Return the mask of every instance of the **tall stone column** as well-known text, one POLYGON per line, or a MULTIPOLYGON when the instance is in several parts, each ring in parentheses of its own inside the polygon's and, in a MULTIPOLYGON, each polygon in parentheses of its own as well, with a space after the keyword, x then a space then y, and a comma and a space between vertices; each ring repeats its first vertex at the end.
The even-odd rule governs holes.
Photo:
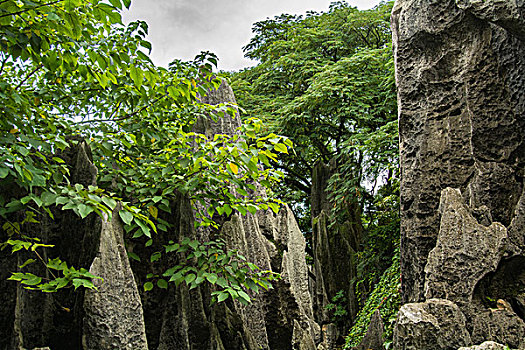
POLYGON ((525 285, 523 261, 525 230, 525 199, 524 186, 525 162, 525 2, 521 0, 397 0, 392 15, 392 26, 398 90, 401 173, 401 258, 403 303, 415 303, 402 306, 397 324, 396 343, 399 349, 442 349, 475 344, 490 340, 522 348, 524 339, 523 304, 525 285), (459 328, 468 330, 454 337, 445 331, 459 328))

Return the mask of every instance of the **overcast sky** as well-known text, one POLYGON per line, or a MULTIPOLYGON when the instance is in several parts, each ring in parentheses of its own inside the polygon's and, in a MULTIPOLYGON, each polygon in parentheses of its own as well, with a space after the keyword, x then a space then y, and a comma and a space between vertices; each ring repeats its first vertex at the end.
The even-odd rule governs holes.
MULTIPOLYGON (((125 22, 138 19, 146 21, 149 26, 149 35, 148 39, 153 45, 152 56, 153 60, 157 65, 166 66, 174 59, 190 60, 202 51, 211 51, 219 56, 219 69, 228 70, 236 70, 256 64, 243 57, 242 47, 246 45, 252 36, 251 29, 252 23, 284 13, 297 14, 303 14, 310 10, 319 11, 327 11, 332 0, 132 0, 131 11, 122 13, 125 22)), ((378 4, 380 0, 347 0, 350 4, 361 9, 370 8, 378 4)))

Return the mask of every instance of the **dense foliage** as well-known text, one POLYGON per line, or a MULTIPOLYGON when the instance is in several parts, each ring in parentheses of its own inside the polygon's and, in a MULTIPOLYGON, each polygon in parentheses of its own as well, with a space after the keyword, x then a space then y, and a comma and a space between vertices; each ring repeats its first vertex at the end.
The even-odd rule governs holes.
MULTIPOLYGON (((399 190, 397 109, 390 26, 390 18, 393 2, 385 2, 370 10, 360 11, 345 2, 333 2, 326 13, 307 13, 305 17, 284 14, 271 19, 255 23, 253 27, 254 36, 244 49, 247 57, 260 61, 257 66, 232 74, 232 84, 240 106, 246 111, 246 116, 262 118, 266 132, 275 132, 289 137, 294 142, 294 151, 271 163, 284 172, 284 180, 275 191, 285 201, 290 202, 308 239, 311 228, 310 206, 311 176, 316 162, 330 163, 334 171, 325 190, 329 195, 332 223, 337 224, 355 220, 347 208, 357 209, 364 232, 357 255, 357 278, 355 286, 359 306, 363 308, 350 335, 350 343, 357 344, 376 305, 372 299, 383 298, 396 298, 397 292, 394 287, 395 275, 400 276, 396 261, 392 262, 399 240, 399 190), (391 297, 384 294, 395 291, 391 297)), ((329 306, 335 318, 345 317, 342 303, 348 296, 339 293, 328 297, 333 301, 329 306)), ((389 312, 395 309, 394 302, 389 312)))
MULTIPOLYGON (((279 210, 279 202, 247 195, 254 188, 253 180, 270 187, 280 174, 268 167, 270 160, 277 160, 277 153, 286 153, 291 143, 285 138, 271 134, 259 138, 260 121, 251 118, 242 127, 243 138, 235 135, 217 135, 212 139, 191 130, 198 118, 220 118, 236 112, 230 105, 214 106, 203 104, 199 98, 222 83, 211 73, 217 58, 204 53, 191 63, 173 62, 168 69, 155 66, 147 56, 152 45, 144 39, 148 28, 144 22, 134 22, 126 27, 121 24, 120 10, 130 6, 130 0, 70 0, 58 1, 2 0, 0 4, 0 173, 1 187, 16 190, 0 192, 0 218, 6 240, 1 249, 11 247, 13 253, 22 250, 34 253, 34 259, 27 260, 11 278, 30 288, 50 292, 69 286, 94 288, 89 272, 69 266, 59 258, 47 260, 39 251, 52 249, 41 232, 35 231, 37 225, 27 226, 46 217, 53 220, 56 208, 73 211, 82 219, 93 213, 109 218, 117 210, 129 235, 135 238, 147 236, 146 246, 150 246, 158 231, 168 231, 168 223, 161 219, 160 212, 170 212, 169 204, 176 194, 186 195, 200 212, 196 224, 214 226, 213 213, 228 216, 235 212, 243 214, 261 209, 279 210), (70 147, 85 141, 91 147, 94 164, 99 168, 98 187, 69 183, 70 171, 61 154, 70 147), (34 263, 46 265, 46 276, 38 276, 29 272, 34 263)), ((230 296, 244 302, 250 301, 244 290, 257 291, 259 286, 266 288, 273 275, 257 269, 251 264, 237 262, 244 258, 233 251, 227 251, 217 242, 209 243, 184 240, 168 246, 164 252, 152 252, 151 261, 158 260, 168 253, 177 252, 191 259, 206 256, 207 260, 197 265, 176 267, 164 274, 170 282, 184 282, 193 287, 206 280, 218 287, 217 301, 230 296)), ((157 286, 166 287, 167 281, 157 278, 157 286)))
MULTIPOLYGON (((342 200, 349 187, 359 187, 366 183, 373 185, 381 173, 391 178, 397 166, 397 140, 396 105, 389 19, 392 3, 387 3, 369 11, 360 11, 343 2, 335 2, 326 13, 309 13, 306 17, 283 15, 257 23, 253 27, 255 36, 245 48, 246 56, 261 61, 257 66, 240 72, 233 77, 233 86, 240 105, 249 115, 261 118, 269 130, 288 136, 295 142, 294 153, 287 155, 273 164, 285 172, 284 188, 279 192, 284 200, 308 206, 308 198, 311 185, 310 176, 314 164, 318 161, 328 162, 336 157, 341 166, 341 177, 334 186, 334 204, 342 200)), ((304 220, 303 229, 309 226, 309 220, 304 220)))
MULTIPOLYGON (((326 13, 309 13, 305 16, 283 15, 254 24, 254 37, 245 48, 246 55, 261 62, 255 67, 230 75, 240 106, 246 111, 239 135, 216 135, 212 138, 194 131, 195 121, 204 118, 222 118, 235 113, 235 107, 225 104, 213 107, 202 102, 201 97, 222 83, 212 72, 217 58, 205 52, 190 63, 174 61, 168 69, 155 66, 148 57, 151 44, 145 40, 147 25, 141 21, 122 26, 120 12, 131 0, 66 0, 60 1, 0 0, 0 188, 9 190, 0 192, 1 249, 32 254, 10 278, 29 288, 49 292, 69 287, 95 288, 92 275, 83 267, 74 267, 49 253, 53 248, 36 224, 43 220, 53 220, 57 210, 70 210, 81 218, 96 215, 106 219, 118 213, 129 239, 139 239, 151 250, 150 263, 166 258, 166 254, 179 254, 179 263, 158 274, 149 274, 144 290, 186 282, 191 289, 205 282, 217 286, 212 293, 215 302, 231 298, 247 304, 251 293, 268 288, 275 275, 258 269, 235 250, 228 250, 221 241, 201 242, 187 238, 169 242, 162 251, 153 249, 157 233, 171 230, 163 215, 170 212, 170 203, 182 194, 190 200, 197 215, 196 225, 217 227, 214 218, 270 209, 277 213, 281 200, 290 202, 307 237, 311 227, 309 203, 312 169, 317 162, 335 163, 335 171, 328 184, 333 222, 344 222, 348 203, 357 204, 364 233, 358 255, 356 290, 362 308, 349 335, 348 345, 356 344, 366 329, 371 313, 379 307, 385 320, 391 320, 398 304, 399 265, 395 255, 399 234, 399 198, 396 105, 389 23, 392 2, 386 2, 371 10, 360 11, 343 2, 334 2, 326 13), (84 142, 91 147, 93 160, 99 171, 97 187, 70 183, 70 170, 61 154, 84 142), (280 200, 253 196, 256 181, 277 195, 280 200), (33 268, 37 263, 45 267, 46 275, 38 275, 33 268)), ((337 306, 348 297, 339 293, 333 300, 334 316, 345 316, 337 306)))

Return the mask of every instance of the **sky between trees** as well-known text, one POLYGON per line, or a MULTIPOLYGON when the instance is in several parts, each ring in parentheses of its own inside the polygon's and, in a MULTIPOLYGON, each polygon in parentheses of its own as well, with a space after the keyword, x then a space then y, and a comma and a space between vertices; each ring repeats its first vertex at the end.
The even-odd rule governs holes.
MULTIPOLYGON (((133 0, 130 12, 124 11, 122 19, 126 22, 139 19, 146 21, 149 26, 149 33, 148 40, 153 43, 152 58, 155 64, 165 66, 174 59, 190 60, 202 51, 211 51, 219 56, 219 69, 226 70, 238 70, 256 63, 243 57, 242 47, 246 45, 252 36, 251 29, 253 23, 282 13, 301 14, 311 10, 319 12, 327 11, 332 0, 176 0, 133 0)), ((363 9, 374 7, 381 1, 377 0, 347 0, 351 5, 363 9)))

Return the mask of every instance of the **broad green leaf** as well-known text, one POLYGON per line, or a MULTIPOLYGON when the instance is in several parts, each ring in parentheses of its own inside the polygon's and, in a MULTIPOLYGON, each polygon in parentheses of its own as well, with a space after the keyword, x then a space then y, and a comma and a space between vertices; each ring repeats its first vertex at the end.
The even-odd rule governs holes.
POLYGON ((150 257, 150 261, 153 262, 154 262, 158 260, 162 257, 162 254, 160 252, 157 252, 153 253, 150 257))
POLYGON ((113 199, 109 197, 102 197, 102 201, 112 210, 116 208, 117 202, 113 199))
POLYGON ((93 208, 84 204, 79 204, 78 207, 78 211, 82 219, 83 219, 88 216, 92 211, 93 213, 93 208))
POLYGON ((21 269, 26 266, 35 262, 37 260, 31 259, 26 260, 22 265, 19 265, 20 270, 21 269))
POLYGON ((189 285, 190 284, 196 279, 196 275, 192 274, 187 274, 185 278, 185 282, 189 285))
POLYGON ((216 274, 212 273, 211 273, 207 275, 206 278, 211 284, 215 284, 217 282, 218 276, 216 274))
POLYGON ((279 152, 284 153, 288 153, 288 149, 287 149, 286 145, 279 143, 277 145, 276 143, 274 149, 279 152))
POLYGON ((146 282, 143 287, 145 292, 152 290, 154 286, 153 283, 149 282, 146 282))
POLYGON ((120 217, 126 225, 130 225, 133 220, 133 214, 123 209, 119 211, 119 215, 120 217))
POLYGON ((130 70, 130 75, 137 89, 140 89, 142 85, 143 81, 143 75, 142 70, 138 68, 134 65, 131 65, 130 70))
POLYGON ((225 292, 220 292, 222 293, 218 294, 217 301, 220 302, 221 302, 225 300, 229 297, 229 294, 225 292))
POLYGON ((2 167, 0 167, 0 179, 6 178, 9 173, 9 172, 8 168, 2 167))
POLYGON ((252 301, 251 300, 250 296, 243 291, 241 290, 240 290, 237 292, 239 296, 243 299, 248 302, 252 301))
POLYGON ((133 252, 127 252, 128 257, 139 262, 142 260, 140 258, 137 254, 133 252))
POLYGON ((157 282, 157 285, 159 288, 166 289, 168 288, 168 282, 163 279, 159 279, 157 282))

